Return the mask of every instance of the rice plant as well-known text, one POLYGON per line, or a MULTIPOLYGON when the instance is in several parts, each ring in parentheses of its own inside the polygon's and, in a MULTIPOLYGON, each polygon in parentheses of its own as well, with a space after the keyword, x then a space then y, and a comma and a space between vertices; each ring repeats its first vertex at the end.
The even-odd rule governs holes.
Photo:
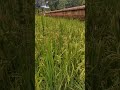
POLYGON ((35 84, 36 90, 84 90, 85 88, 84 81, 85 83, 85 25, 84 21, 74 20, 63 19, 59 18, 43 17, 42 17, 44 20, 44 25, 41 18, 41 16, 36 15, 35 18, 35 84))

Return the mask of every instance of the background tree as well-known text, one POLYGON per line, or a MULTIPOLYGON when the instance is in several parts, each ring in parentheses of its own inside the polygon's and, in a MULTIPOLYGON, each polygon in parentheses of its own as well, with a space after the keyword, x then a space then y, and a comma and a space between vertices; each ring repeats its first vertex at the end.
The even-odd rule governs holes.
POLYGON ((48 1, 48 4, 50 8, 50 10, 54 10, 66 8, 77 6, 79 6, 85 4, 85 0, 41 0, 36 0, 35 3, 36 8, 40 8, 41 6, 46 4, 47 1, 48 1))
POLYGON ((67 3, 67 0, 59 0, 59 3, 58 8, 61 9, 65 8, 65 4, 67 3))
POLYGON ((35 0, 35 6, 36 8, 40 8, 42 5, 46 5, 46 2, 50 0, 35 0))
POLYGON ((85 5, 85 0, 80 0, 80 4, 82 5, 85 5))
POLYGON ((49 5, 51 10, 61 9, 66 8, 77 6, 79 6, 85 4, 85 0, 49 0, 49 5))
POLYGON ((49 6, 51 10, 55 10, 58 9, 59 1, 60 0, 49 0, 49 6))
POLYGON ((36 8, 40 8, 42 4, 44 1, 45 0, 35 0, 35 6, 36 8))
POLYGON ((81 5, 81 0, 67 0, 67 2, 65 6, 68 8, 70 7, 79 6, 81 5))

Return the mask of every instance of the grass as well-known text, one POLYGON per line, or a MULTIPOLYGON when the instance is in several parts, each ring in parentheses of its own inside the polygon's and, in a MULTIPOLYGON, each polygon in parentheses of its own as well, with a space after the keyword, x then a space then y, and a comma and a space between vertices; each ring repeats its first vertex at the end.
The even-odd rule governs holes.
POLYGON ((44 17, 43 22, 42 19, 40 16, 36 15, 35 18, 35 84, 36 90, 84 90, 85 88, 84 81, 85 83, 85 22, 76 20, 61 19, 57 18, 44 17))

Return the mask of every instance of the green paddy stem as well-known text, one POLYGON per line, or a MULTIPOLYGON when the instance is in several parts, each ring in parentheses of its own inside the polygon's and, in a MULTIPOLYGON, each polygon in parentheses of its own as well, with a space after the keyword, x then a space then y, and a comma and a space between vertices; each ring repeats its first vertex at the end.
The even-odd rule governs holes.
POLYGON ((83 21, 73 20, 63 19, 59 18, 43 17, 36 15, 35 18, 35 42, 35 67, 36 65, 35 72, 36 70, 35 76, 35 80, 36 90, 84 90, 84 86, 85 68, 84 64, 85 64, 84 58, 85 60, 85 26, 83 21), (43 29, 44 26, 44 31, 43 29))

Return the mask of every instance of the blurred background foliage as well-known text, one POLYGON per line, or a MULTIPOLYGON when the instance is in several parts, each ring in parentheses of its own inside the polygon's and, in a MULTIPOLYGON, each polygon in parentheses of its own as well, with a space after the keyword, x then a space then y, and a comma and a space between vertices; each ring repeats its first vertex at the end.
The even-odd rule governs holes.
POLYGON ((34 11, 35 9, 33 8, 34 4, 35 1, 31 0, 9 0, 5 1, 0 0, 0 90, 34 90, 34 50, 34 19, 34 11))

